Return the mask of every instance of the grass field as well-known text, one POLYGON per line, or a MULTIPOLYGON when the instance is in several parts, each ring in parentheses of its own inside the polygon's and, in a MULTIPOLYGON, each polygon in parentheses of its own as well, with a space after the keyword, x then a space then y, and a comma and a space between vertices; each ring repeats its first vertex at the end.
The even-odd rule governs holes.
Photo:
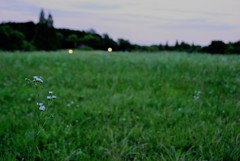
POLYGON ((57 161, 80 160, 189 160, 240 160, 240 56, 229 56, 160 52, 162 53, 110 53, 95 51, 76 51, 71 56, 64 51, 44 52, 14 53, 0 52, 0 159, 5 161, 16 160, 53 160, 57 161), (37 102, 42 102, 47 108, 43 111, 39 111, 37 102), (43 83, 33 82, 33 76, 41 76, 43 83), (58 97, 52 100, 47 100, 50 90, 58 97))

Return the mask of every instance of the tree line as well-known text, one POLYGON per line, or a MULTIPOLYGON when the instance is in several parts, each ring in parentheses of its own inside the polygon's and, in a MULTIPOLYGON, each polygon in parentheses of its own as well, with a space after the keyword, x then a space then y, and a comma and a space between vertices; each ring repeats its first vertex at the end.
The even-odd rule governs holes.
POLYGON ((219 40, 213 41, 207 46, 202 47, 202 46, 180 42, 176 41, 175 45, 161 44, 158 45, 144 46, 133 44, 128 40, 124 39, 119 39, 115 41, 107 34, 101 35, 97 33, 92 29, 88 31, 83 31, 67 29, 60 29, 54 28, 53 23, 53 19, 50 13, 46 19, 43 9, 39 17, 39 21, 36 25, 34 22, 17 23, 13 22, 3 23, 0 24, 0 50, 12 51, 16 50, 29 51, 40 50, 49 51, 54 50, 80 48, 78 49, 91 50, 91 49, 98 50, 105 50, 110 47, 115 51, 146 51, 150 52, 161 51, 174 51, 197 52, 202 52, 216 54, 240 54, 240 41, 228 43, 223 43, 225 42, 219 40))

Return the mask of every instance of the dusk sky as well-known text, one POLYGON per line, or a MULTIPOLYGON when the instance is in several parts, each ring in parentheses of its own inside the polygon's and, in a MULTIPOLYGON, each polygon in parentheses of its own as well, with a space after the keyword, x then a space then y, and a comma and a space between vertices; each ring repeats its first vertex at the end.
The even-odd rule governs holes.
POLYGON ((207 45, 213 40, 222 40, 225 42, 232 42, 240 40, 240 0, 0 0, 0 22, 7 22, 9 21, 20 22, 32 21, 38 23, 40 10, 44 9, 46 17, 50 11, 53 16, 55 28, 66 28, 78 30, 88 30, 92 28, 100 34, 106 33, 115 40, 122 38, 130 40, 131 43, 135 43, 143 45, 157 44, 162 43, 175 44, 176 40, 203 45, 207 45))

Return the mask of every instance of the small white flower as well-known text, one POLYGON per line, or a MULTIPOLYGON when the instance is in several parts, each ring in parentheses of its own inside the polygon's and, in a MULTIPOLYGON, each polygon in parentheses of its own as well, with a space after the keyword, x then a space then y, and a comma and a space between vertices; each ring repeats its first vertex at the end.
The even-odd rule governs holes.
POLYGON ((45 107, 46 106, 42 105, 40 106, 39 107, 40 112, 41 111, 45 111, 45 107))
POLYGON ((39 102, 37 102, 38 107, 39 106, 43 106, 43 103, 39 102))
POLYGON ((53 91, 49 91, 49 94, 52 95, 53 93, 53 91))
POLYGON ((33 76, 33 81, 43 83, 43 81, 41 77, 39 76, 33 76))
POLYGON ((47 96, 47 99, 50 100, 52 99, 52 96, 47 96))
POLYGON ((38 79, 38 76, 33 76, 34 81, 36 79, 38 79))
POLYGON ((54 94, 52 97, 52 99, 56 99, 57 98, 54 94))

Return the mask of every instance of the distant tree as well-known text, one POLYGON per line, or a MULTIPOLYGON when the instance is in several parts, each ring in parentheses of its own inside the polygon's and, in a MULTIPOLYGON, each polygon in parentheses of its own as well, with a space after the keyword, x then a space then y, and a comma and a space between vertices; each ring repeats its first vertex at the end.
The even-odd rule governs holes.
POLYGON ((82 41, 81 41, 86 34, 87 36, 87 33, 83 31, 79 31, 67 29, 55 29, 56 32, 57 30, 57 35, 59 42, 60 40, 61 48, 64 49, 72 48, 74 47, 71 42, 68 41, 68 37, 71 35, 76 35, 78 37, 77 46, 77 47, 83 45, 84 45, 82 41))
POLYGON ((160 51, 164 50, 164 45, 160 44, 159 43, 158 48, 160 51))
POLYGON ((164 47, 164 50, 170 50, 171 48, 168 44, 168 43, 167 41, 164 47))
POLYGON ((77 44, 79 40, 78 36, 76 34, 72 34, 67 37, 67 42, 69 42, 69 48, 76 48, 78 44, 77 44))
POLYGON ((34 24, 34 23, 30 21, 30 22, 19 23, 13 22, 4 23, 1 25, 6 26, 7 26, 11 27, 11 29, 21 32, 25 37, 26 40, 30 42, 31 41, 33 40, 36 29, 36 24, 34 24))
POLYGON ((226 53, 234 53, 234 48, 233 43, 230 43, 226 44, 226 53))
POLYGON ((10 37, 9 33, 11 30, 11 28, 7 26, 1 26, 0 29, 0 49, 5 50, 9 50, 10 48, 10 37))
POLYGON ((39 20, 39 24, 45 24, 49 27, 51 27, 49 28, 53 27, 53 18, 51 14, 49 13, 48 17, 46 20, 45 15, 43 8, 40 12, 39 20))
POLYGON ((36 31, 34 39, 34 44, 38 50, 47 50, 45 51, 52 50, 56 50, 60 48, 60 42, 58 38, 57 33, 53 26, 53 20, 51 15, 49 14, 48 20, 45 19, 44 11, 42 10, 41 9, 40 15, 39 22, 37 25, 36 31))
POLYGON ((36 48, 31 42, 25 41, 24 40, 23 49, 25 51, 32 51, 36 50, 36 48))
POLYGON ((45 24, 38 24, 36 31, 35 37, 34 40, 34 44, 38 50, 47 50, 45 51, 52 50, 56 50, 60 48, 60 42, 58 38, 57 34, 54 28, 50 28, 45 24))
POLYGON ((104 46, 103 42, 102 42, 100 37, 95 34, 88 34, 86 35, 82 38, 80 40, 81 44, 87 46, 88 46, 94 49, 102 49, 103 45, 104 46))
POLYGON ((238 42, 232 43, 232 47, 233 47, 232 53, 236 54, 240 54, 240 41, 236 41, 238 42))
POLYGON ((46 21, 44 10, 42 9, 40 12, 39 20, 39 24, 46 24, 47 23, 47 19, 46 21))
POLYGON ((87 31, 87 32, 91 34, 97 34, 97 32, 93 29, 92 28, 87 31))
POLYGON ((212 41, 210 45, 204 48, 203 51, 206 52, 214 54, 224 54, 226 53, 227 45, 222 41, 216 40, 218 41, 212 41))
POLYGON ((55 28, 56 34, 56 36, 59 43, 59 48, 61 49, 65 48, 63 47, 64 41, 65 39, 63 34, 61 32, 57 31, 56 30, 55 28))
POLYGON ((48 28, 49 26, 50 28, 53 27, 53 18, 51 14, 49 13, 47 21, 48 28))
POLYGON ((177 40, 174 47, 173 46, 174 50, 180 50, 180 46, 178 40, 177 40))
POLYGON ((191 46, 187 43, 183 42, 182 41, 178 48, 179 51, 190 51, 191 50, 191 46))
POLYGON ((192 44, 190 47, 190 51, 188 51, 192 53, 193 52, 202 52, 202 47, 198 45, 192 44))
POLYGON ((159 46, 155 45, 150 45, 152 46, 148 46, 147 49, 148 52, 155 52, 159 51, 159 46))
POLYGON ((180 45, 178 41, 176 41, 175 46, 172 47, 172 50, 181 51, 188 51, 186 52, 191 51, 191 45, 187 44, 189 43, 181 42, 180 45))
POLYGON ((105 49, 109 48, 110 46, 113 50, 117 50, 117 43, 111 38, 110 38, 108 34, 103 34, 104 48, 105 49))
POLYGON ((130 42, 128 40, 122 39, 118 39, 118 42, 119 50, 124 51, 131 51, 132 50, 132 46, 130 42))
POLYGON ((11 50, 24 50, 24 47, 25 37, 22 33, 18 31, 12 30, 12 32, 10 32, 10 41, 11 39, 10 44, 11 50))
POLYGON ((24 50, 24 46, 26 41, 25 38, 25 36, 20 32, 15 30, 8 26, 1 26, 0 29, 0 48, 4 50, 24 50))

